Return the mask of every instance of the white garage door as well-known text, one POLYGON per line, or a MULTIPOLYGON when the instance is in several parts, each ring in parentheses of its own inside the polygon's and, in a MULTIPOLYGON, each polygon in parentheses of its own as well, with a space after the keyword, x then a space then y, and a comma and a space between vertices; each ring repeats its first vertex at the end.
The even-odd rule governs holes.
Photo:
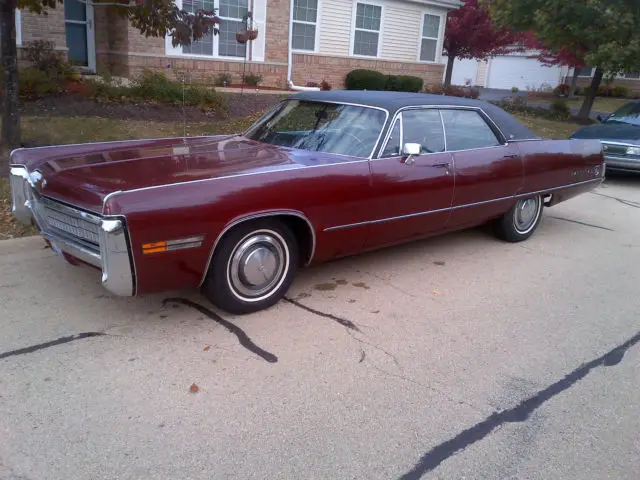
POLYGON ((557 66, 551 67, 544 66, 535 59, 513 56, 504 56, 491 59, 489 66, 489 71, 486 85, 488 88, 505 89, 510 89, 516 87, 523 91, 530 87, 541 88, 544 84, 548 84, 551 88, 555 88, 560 82, 561 68, 557 66))
MULTIPOLYGON (((478 68, 478 60, 459 59, 455 59, 452 75, 452 85, 465 85, 468 80, 471 85, 476 85, 476 81, 478 68)), ((446 65, 448 57, 444 56, 441 61, 446 65)), ((446 75, 446 67, 443 76, 443 82, 446 75)))

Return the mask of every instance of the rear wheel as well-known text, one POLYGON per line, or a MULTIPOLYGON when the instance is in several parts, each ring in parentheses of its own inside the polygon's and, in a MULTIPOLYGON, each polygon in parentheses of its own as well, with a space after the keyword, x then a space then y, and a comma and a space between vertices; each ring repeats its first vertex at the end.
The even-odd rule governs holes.
POLYGON ((295 236, 285 224, 276 220, 259 220, 254 222, 247 222, 229 231, 222 239, 214 254, 203 288, 203 294, 213 303, 220 308, 234 314, 246 314, 267 308, 278 302, 284 295, 290 286, 297 268, 299 259, 298 246, 295 236))
POLYGON ((542 217, 543 204, 543 200, 541 196, 527 198, 518 200, 514 206, 506 213, 495 221, 494 226, 495 231, 498 237, 506 241, 513 242, 519 242, 528 239, 533 233, 537 227, 542 217))

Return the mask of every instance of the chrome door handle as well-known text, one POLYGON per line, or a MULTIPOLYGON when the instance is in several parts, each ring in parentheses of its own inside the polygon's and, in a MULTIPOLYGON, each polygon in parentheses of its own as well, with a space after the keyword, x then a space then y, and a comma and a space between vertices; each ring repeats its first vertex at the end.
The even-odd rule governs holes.
POLYGON ((431 164, 432 167, 441 168, 449 168, 450 166, 450 162, 439 162, 441 163, 437 163, 431 164))
POLYGON ((506 154, 505 153, 504 158, 517 158, 520 156, 517 154, 506 154))

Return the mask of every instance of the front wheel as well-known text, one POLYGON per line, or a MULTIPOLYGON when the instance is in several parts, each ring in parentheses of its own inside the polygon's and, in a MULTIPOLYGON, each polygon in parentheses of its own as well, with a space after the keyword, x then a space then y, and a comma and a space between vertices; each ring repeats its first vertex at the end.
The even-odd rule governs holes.
POLYGON ((296 238, 286 225, 276 220, 261 220, 240 225, 231 230, 224 236, 214 254, 203 288, 203 293, 215 306, 234 314, 246 314, 267 308, 278 302, 284 295, 290 286, 297 268, 299 256, 296 238))
POLYGON ((518 200, 512 208, 506 213, 495 221, 494 226, 495 232, 498 237, 509 242, 519 242, 528 239, 533 233, 542 219, 543 201, 541 196, 527 198, 518 200))

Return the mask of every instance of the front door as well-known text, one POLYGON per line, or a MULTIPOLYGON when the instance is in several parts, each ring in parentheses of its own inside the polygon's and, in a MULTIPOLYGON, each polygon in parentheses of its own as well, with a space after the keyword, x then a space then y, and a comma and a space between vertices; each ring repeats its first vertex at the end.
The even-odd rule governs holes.
POLYGON ((65 23, 66 39, 67 44, 69 61, 73 66, 93 72, 96 70, 95 50, 94 27, 93 5, 75 0, 64 0, 65 23))
POLYGON ((370 219, 367 246, 371 248, 393 244, 436 233, 444 228, 451 213, 450 209, 454 192, 454 172, 452 155, 445 151, 445 142, 441 116, 437 109, 419 108, 404 111, 397 119, 380 158, 371 160, 372 186, 372 198, 369 205, 370 219), (402 155, 402 144, 413 143, 422 145, 420 155, 409 157, 402 155))

